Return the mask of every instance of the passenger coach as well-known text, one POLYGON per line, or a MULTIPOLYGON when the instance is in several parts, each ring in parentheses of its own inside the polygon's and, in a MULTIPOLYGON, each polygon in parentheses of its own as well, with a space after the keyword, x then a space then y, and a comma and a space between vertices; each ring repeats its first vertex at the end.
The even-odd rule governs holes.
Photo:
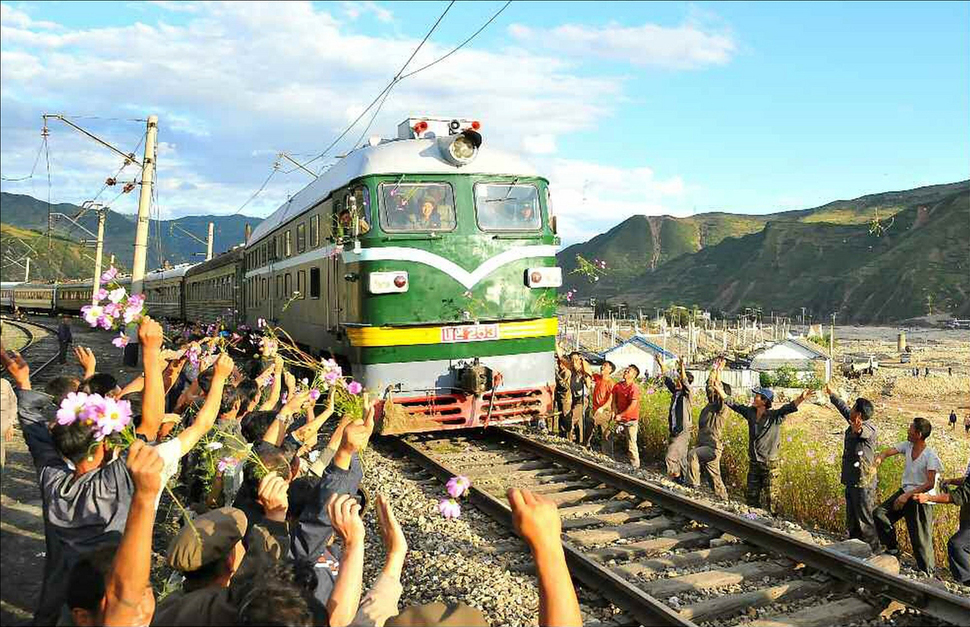
POLYGON ((397 140, 375 140, 347 155, 258 226, 246 247, 245 304, 250 322, 262 317, 281 325, 299 343, 318 354, 334 353, 368 389, 383 393, 394 402, 382 406, 382 433, 435 430, 527 421, 550 412, 553 398, 556 289, 561 283, 561 269, 556 266, 557 239, 547 180, 515 155, 484 147, 479 122, 417 118, 401 123, 397 140))

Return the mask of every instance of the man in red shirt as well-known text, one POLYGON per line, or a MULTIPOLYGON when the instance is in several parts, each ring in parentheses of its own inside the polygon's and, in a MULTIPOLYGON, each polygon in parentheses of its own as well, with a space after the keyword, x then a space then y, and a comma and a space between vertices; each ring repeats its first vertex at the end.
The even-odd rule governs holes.
POLYGON ((593 430, 599 433, 601 440, 601 450, 606 454, 609 425, 612 419, 612 391, 615 384, 611 376, 615 371, 615 366, 612 362, 607 360, 601 366, 599 374, 593 374, 592 411, 593 430))
POLYGON ((640 410, 640 390, 637 383, 640 373, 639 368, 635 365, 631 365, 623 370, 623 380, 615 385, 612 390, 612 409, 615 420, 615 430, 609 434, 610 438, 607 454, 613 455, 613 439, 618 438, 625 439, 625 445, 629 459, 629 463, 635 468, 639 468, 640 464, 637 440, 638 426, 640 410))

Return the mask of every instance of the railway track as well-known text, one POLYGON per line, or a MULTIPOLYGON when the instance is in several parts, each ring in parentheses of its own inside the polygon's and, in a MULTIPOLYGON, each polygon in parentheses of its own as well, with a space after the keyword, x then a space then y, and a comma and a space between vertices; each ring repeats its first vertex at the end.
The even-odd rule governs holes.
POLYGON ((738 624, 748 627, 815 626, 853 623, 877 618, 892 601, 949 624, 970 625, 970 599, 896 574, 899 563, 889 556, 871 556, 869 547, 860 541, 848 541, 822 547, 745 518, 697 502, 692 499, 553 448, 514 431, 496 427, 481 435, 449 440, 431 435, 390 440, 392 446, 443 481, 462 473, 474 482, 468 496, 474 505, 510 529, 513 523, 504 496, 507 487, 526 487, 556 501, 563 518, 563 544, 572 575, 644 625, 738 624))
POLYGON ((14 320, 6 317, 1 317, 3 325, 16 328, 28 338, 27 344, 18 350, 30 364, 32 380, 36 378, 58 359, 59 348, 56 329, 38 323, 14 320))

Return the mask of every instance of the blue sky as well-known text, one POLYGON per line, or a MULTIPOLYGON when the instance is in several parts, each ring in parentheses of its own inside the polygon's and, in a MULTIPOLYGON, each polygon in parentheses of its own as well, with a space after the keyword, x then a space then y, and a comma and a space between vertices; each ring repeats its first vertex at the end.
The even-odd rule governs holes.
MULTIPOLYGON (((551 179, 566 243, 585 239, 636 213, 684 215, 711 210, 756 213, 809 207, 862 194, 966 179, 970 158, 970 3, 541 3, 515 2, 466 49, 396 88, 369 134, 390 134, 408 112, 465 115, 484 120, 487 140, 523 154, 551 179)), ((257 4, 3 2, 0 72, 0 151, 4 178, 24 177, 30 170, 39 146, 40 115, 46 111, 121 119, 160 115, 159 205, 162 215, 235 212, 269 174, 277 150, 308 156, 320 152, 383 87, 444 8, 446 3, 373 3, 257 4)), ((121 164, 116 157, 61 126, 51 125, 52 198, 78 203, 93 196, 121 164)), ((439 56, 477 29, 502 2, 457 2, 412 67, 439 56)), ((308 181, 298 172, 277 175, 243 213, 266 215, 308 181)), ((137 122, 79 118, 80 123, 131 150, 143 131, 137 122)), ((2 190, 47 197, 46 178, 2 183, 2 190)), ((123 195, 113 202, 116 210, 134 211, 135 198, 123 195)), ((347 150, 358 131, 338 148, 347 150)))

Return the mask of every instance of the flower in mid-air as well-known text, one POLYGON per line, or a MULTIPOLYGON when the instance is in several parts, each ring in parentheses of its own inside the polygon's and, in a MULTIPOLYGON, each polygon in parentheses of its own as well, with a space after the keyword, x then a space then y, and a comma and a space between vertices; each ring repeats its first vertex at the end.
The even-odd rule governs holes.
POLYGON ((123 348, 127 346, 130 340, 128 336, 123 332, 121 332, 118 337, 117 337, 112 340, 112 344, 118 348, 123 348))
POLYGON ((470 480, 465 476, 459 475, 448 480, 446 487, 448 494, 454 499, 460 498, 469 488, 471 484, 470 480))
POLYGON ((357 381, 353 381, 348 384, 348 391, 352 394, 357 395, 361 393, 364 387, 357 381))
POLYGON ((454 519, 460 517, 461 511, 460 503, 453 499, 442 499, 438 505, 439 512, 447 519, 454 519))

